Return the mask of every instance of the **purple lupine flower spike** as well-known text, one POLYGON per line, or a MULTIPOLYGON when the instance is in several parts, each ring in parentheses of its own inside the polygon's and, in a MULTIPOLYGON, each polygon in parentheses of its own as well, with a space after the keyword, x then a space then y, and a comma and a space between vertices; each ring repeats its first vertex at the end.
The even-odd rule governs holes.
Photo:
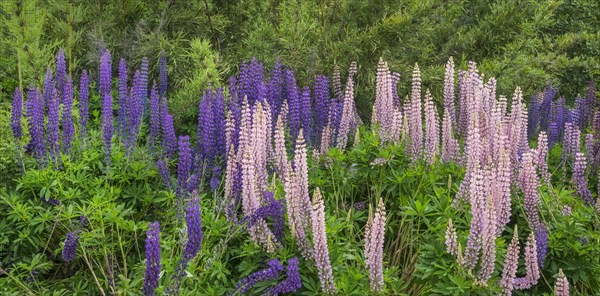
POLYGON ((150 127, 149 144, 152 151, 160 135, 160 112, 159 95, 156 86, 156 81, 154 81, 150 94, 150 127))
POLYGON ((293 293, 297 291, 302 286, 302 282, 299 273, 299 263, 297 257, 294 257, 288 260, 288 264, 286 272, 287 278, 279 283, 275 286, 267 290, 265 294, 268 295, 273 295, 273 296, 286 293, 293 293))
POLYGON ((170 173, 168 168, 166 164, 163 160, 158 160, 157 162, 157 166, 162 179, 163 183, 168 189, 173 190, 174 186, 172 181, 170 177, 170 173))
POLYGON ((259 282, 261 282, 276 279, 284 269, 283 265, 281 263, 278 259, 270 259, 267 264, 268 267, 262 270, 258 271, 252 273, 248 276, 239 281, 236 285, 236 291, 242 294, 246 293, 251 288, 259 282))
POLYGON ((45 75, 44 82, 44 94, 43 92, 44 100, 44 106, 47 106, 50 99, 53 94, 53 90, 56 86, 54 84, 53 76, 52 71, 50 67, 48 67, 45 75))
POLYGON ((172 278, 173 282, 167 291, 167 294, 172 294, 177 295, 178 293, 180 282, 190 261, 195 258, 199 251, 203 238, 200 208, 198 195, 197 191, 194 191, 188 204, 186 211, 186 220, 188 236, 188 240, 184 249, 182 257, 177 266, 174 274, 172 278))
POLYGON ((60 102, 57 88, 53 88, 52 94, 47 102, 48 112, 47 132, 48 146, 50 157, 54 162, 59 155, 59 116, 59 107, 60 102))
POLYGON ((164 50, 162 50, 159 59, 159 93, 160 97, 165 97, 167 93, 168 76, 167 65, 167 61, 166 56, 164 50))
POLYGON ((65 240, 63 249, 62 256, 63 261, 68 262, 72 261, 75 258, 77 245, 78 243, 79 237, 74 231, 68 233, 65 240))
POLYGON ((127 136, 127 109, 128 105, 127 74, 127 67, 125 59, 121 57, 118 70, 118 111, 117 118, 118 122, 117 129, 118 135, 124 140, 127 136))
POLYGON ((13 135, 16 140, 20 140, 22 136, 22 128, 21 124, 22 110, 22 104, 23 102, 21 90, 17 87, 14 92, 13 99, 11 115, 11 123, 10 123, 13 135))
POLYGON ((158 286, 158 282, 160 274, 160 266, 161 268, 160 259, 160 226, 159 222, 149 223, 149 229, 147 232, 147 237, 145 242, 146 256, 146 269, 143 292, 147 296, 153 296, 155 290, 158 286))
POLYGON ((79 98, 79 103, 80 129, 81 127, 80 135, 84 142, 87 135, 88 113, 88 100, 89 84, 89 80, 87 70, 83 70, 80 77, 79 98))
POLYGON ((179 136, 179 141, 178 145, 179 149, 178 177, 177 179, 178 183, 177 193, 180 198, 184 198, 187 194, 186 189, 186 185, 190 176, 192 164, 192 152, 189 141, 189 136, 179 136))
POLYGON ((63 100, 62 119, 63 132, 62 145, 63 152, 66 154, 69 154, 71 149, 71 144, 74 137, 74 128, 72 116, 73 100, 73 83, 71 75, 68 75, 64 88, 63 100))
POLYGON ((63 103, 63 98, 64 100, 66 81, 67 77, 66 68, 66 62, 64 52, 62 48, 58 51, 56 59, 56 87, 59 93, 59 97, 60 103, 63 103))
POLYGON ((103 54, 100 62, 99 77, 99 82, 102 105, 102 120, 105 159, 106 166, 110 167, 111 160, 112 138, 114 129, 113 124, 113 101, 111 93, 111 81, 112 77, 111 70, 111 57, 110 53, 107 49, 103 54))
POLYGON ((140 73, 140 83, 137 90, 139 98, 139 102, 142 114, 146 117, 148 106, 148 73, 149 63, 148 58, 144 56, 142 59, 140 73))

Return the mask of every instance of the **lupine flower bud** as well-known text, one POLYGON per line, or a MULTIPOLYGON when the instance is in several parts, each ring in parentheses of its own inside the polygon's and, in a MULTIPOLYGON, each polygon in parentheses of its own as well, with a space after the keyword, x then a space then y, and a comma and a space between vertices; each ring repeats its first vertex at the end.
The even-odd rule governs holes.
POLYGON ((88 102, 89 80, 87 70, 83 70, 80 77, 79 98, 79 106, 80 126, 81 130, 80 132, 81 136, 84 140, 87 135, 88 111, 88 102))
POLYGON ((336 290, 331 267, 329 256, 326 232, 326 226, 323 200, 319 188, 317 187, 314 192, 313 197, 313 205, 312 228, 314 243, 314 257, 317 267, 321 284, 321 287, 324 292, 328 294, 335 294, 336 290))
POLYGON ((161 265, 160 260, 160 226, 159 222, 149 223, 149 229, 146 234, 147 236, 145 243, 146 263, 146 270, 143 290, 145 295, 150 296, 154 295, 154 291, 158 286, 158 282, 160 275, 160 269, 161 265))
POLYGON ((71 148, 71 144, 74 137, 74 127, 72 118, 73 96, 73 84, 71 75, 68 75, 65 85, 64 90, 63 98, 62 121, 63 130, 62 147, 65 154, 69 154, 71 148))
POLYGON ((126 139, 128 133, 127 122, 127 115, 128 99, 129 101, 127 87, 128 83, 127 76, 127 68, 125 59, 121 57, 118 70, 118 112, 117 116, 118 122, 117 129, 118 133, 121 138, 126 139))
POLYGON ((173 156, 177 147, 177 138, 175 134, 175 130, 173 124, 173 117, 168 112, 168 108, 167 104, 166 97, 162 97, 162 103, 160 108, 161 120, 162 144, 165 151, 165 156, 169 158, 173 156))
POLYGON ((72 231, 67 234, 64 244, 63 248, 62 257, 63 261, 68 262, 72 261, 75 258, 77 245, 78 243, 79 237, 76 233, 72 231))
POLYGON ((59 99, 61 104, 63 99, 64 99, 66 79, 67 77, 66 70, 66 64, 64 52, 62 48, 59 50, 57 54, 56 61, 56 86, 59 93, 59 99))
POLYGON ((165 52, 162 50, 159 59, 159 93, 160 97, 162 97, 166 96, 167 90, 168 79, 167 66, 167 61, 165 52))
POLYGON ((156 86, 156 81, 154 81, 153 84, 150 95, 150 127, 149 144, 151 148, 154 147, 160 135, 160 110, 159 97, 158 92, 156 86))
POLYGON ((186 185, 190 176, 191 169, 192 165, 192 154, 191 147, 189 141, 189 136, 179 136, 179 141, 178 145, 179 149, 179 159, 177 173, 178 171, 177 186, 178 186, 177 190, 179 198, 184 198, 187 194, 186 189, 186 185))
POLYGON ((148 58, 144 56, 141 61, 140 76, 140 82, 138 88, 138 97, 141 112, 145 117, 147 113, 148 103, 148 73, 149 63, 148 58))
POLYGON ((372 291, 379 292, 383 289, 383 252, 385 229, 385 223, 386 217, 385 206, 382 199, 380 197, 375 214, 369 218, 366 229, 364 253, 368 272, 369 270, 370 287, 372 291))
POLYGON ((446 231, 445 239, 446 251, 450 254, 456 256, 458 253, 458 244, 456 231, 453 226, 452 219, 449 219, 448 225, 446 231))
POLYGON ((21 124, 22 110, 22 94, 19 88, 16 88, 13 97, 11 117, 11 123, 10 123, 13 135, 18 141, 22 136, 22 128, 21 124))
POLYGON ((562 270, 563 269, 559 269, 559 274, 557 280, 555 284, 555 296, 569 296, 569 283, 562 270))
POLYGON ((44 106, 47 106, 51 96, 53 95, 53 89, 56 87, 54 83, 52 71, 50 67, 48 67, 44 78, 44 90, 43 94, 44 98, 44 106))

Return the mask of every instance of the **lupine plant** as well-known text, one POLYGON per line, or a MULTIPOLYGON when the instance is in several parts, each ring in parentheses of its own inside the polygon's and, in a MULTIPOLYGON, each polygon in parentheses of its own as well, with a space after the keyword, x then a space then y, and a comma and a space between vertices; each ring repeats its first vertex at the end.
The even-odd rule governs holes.
POLYGON ((416 63, 409 82, 381 58, 376 66, 372 129, 361 124, 354 89, 361 81, 356 62, 351 65, 344 85, 337 66, 332 77, 316 74, 313 82, 303 86, 295 71, 277 59, 270 72, 257 58, 242 63, 226 87, 214 86, 199 94, 197 128, 191 137, 182 133, 170 112, 167 85, 167 60, 163 51, 158 58, 158 81, 149 69, 150 59, 129 62, 122 58, 113 74, 111 52, 105 48, 100 53, 97 73, 81 72, 78 85, 68 73, 63 50, 57 54, 55 77, 49 67, 42 88, 31 84, 24 99, 27 131, 21 129, 23 94, 15 88, 10 118, 11 142, 29 141, 17 189, 0 190, 0 206, 8 216, 0 223, 1 247, 0 284, 25 295, 72 289, 79 293, 167 295, 188 294, 387 294, 501 294, 524 293, 589 294, 600 288, 596 193, 597 175, 590 174, 598 155, 595 151, 598 141, 594 118, 599 111, 587 109, 596 103, 594 83, 571 110, 551 85, 526 104, 522 90, 517 87, 511 99, 496 94, 496 79, 480 73, 475 63, 460 64, 448 59, 442 87, 421 80, 421 70, 416 63), (410 89, 401 100, 402 83, 410 89), (141 66, 128 74, 127 64, 141 66))

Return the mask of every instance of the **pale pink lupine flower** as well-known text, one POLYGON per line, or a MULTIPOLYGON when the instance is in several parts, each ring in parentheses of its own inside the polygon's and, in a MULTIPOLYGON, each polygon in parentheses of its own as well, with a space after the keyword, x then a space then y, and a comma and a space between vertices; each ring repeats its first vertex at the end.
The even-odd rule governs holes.
POLYGON ((457 163, 460 159, 460 147, 457 139, 453 138, 453 128, 452 121, 449 114, 448 110, 444 110, 444 114, 442 128, 442 139, 441 158, 443 162, 457 161, 457 163))
POLYGON ((538 137, 538 146, 536 150, 536 154, 535 161, 537 167, 545 183, 548 184, 550 183, 550 174, 548 168, 547 162, 548 148, 548 138, 545 132, 541 131, 538 137))
POLYGON ((455 256, 459 255, 458 254, 459 249, 458 244, 456 231, 453 225, 452 219, 449 219, 449 220, 445 235, 445 239, 446 251, 450 254, 455 256))
POLYGON ((540 202, 540 193, 537 191, 540 186, 540 181, 535 169, 533 161, 533 153, 529 151, 523 154, 519 169, 518 182, 524 194, 524 204, 525 212, 527 216, 529 225, 532 230, 538 229, 539 222, 538 205, 540 202))
POLYGON ((526 276, 522 278, 516 278, 514 282, 514 288, 517 290, 527 289, 531 287, 537 283, 540 277, 540 273, 538 263, 536 244, 535 233, 531 232, 528 239, 525 249, 525 260, 526 276))
POLYGON ((555 284, 555 296, 569 296, 569 283, 562 270, 563 269, 559 269, 559 274, 555 284))
POLYGON ((476 284, 485 285, 490 278, 494 270, 496 255, 496 247, 495 242, 497 230, 496 229, 496 212, 493 201, 491 196, 488 196, 485 211, 485 219, 483 237, 483 250, 481 260, 481 266, 477 277, 476 284))
POLYGON ((475 167, 480 165, 480 161, 481 159, 480 155, 482 150, 480 136, 478 115, 476 113, 471 116, 471 122, 467 130, 467 137, 465 145, 465 151, 464 156, 466 164, 466 169, 465 176, 461 184, 457 193, 455 202, 465 199, 468 193, 470 184, 472 177, 473 171, 475 167))
POLYGON ((464 136, 467 132, 468 126, 470 121, 469 116, 469 112, 470 112, 467 99, 467 85, 468 81, 467 76, 468 72, 463 70, 458 69, 458 83, 459 87, 458 102, 459 106, 457 124, 457 130, 464 136))
POLYGON ((425 127, 426 131, 425 142, 425 158, 428 164, 432 164, 436 158, 439 153, 439 121, 436 109, 433 103, 433 99, 429 90, 427 89, 425 97, 425 121, 426 125, 425 127))
POLYGON ((403 133, 403 116, 401 111, 399 108, 395 108, 393 114, 392 135, 392 140, 394 144, 398 144, 399 143, 403 133))
POLYGON ((296 143, 294 159, 294 170, 288 164, 287 177, 285 182, 286 202, 288 213, 288 218, 292 232, 292 236, 295 237, 299 248, 304 258, 308 260, 312 258, 312 247, 308 239, 307 234, 311 229, 311 218, 313 215, 308 190, 308 174, 306 150, 302 129, 301 129, 296 143))
POLYGON ((229 146, 226 166, 226 170, 224 195, 227 202, 226 204, 229 204, 233 197, 233 190, 235 177, 238 171, 238 163, 235 154, 235 149, 233 143, 229 146))
POLYGON ((312 225, 312 229, 314 244, 314 255, 315 263, 317 267, 322 289, 326 294, 335 294, 336 292, 329 255, 326 232, 326 226, 324 204, 319 187, 314 190, 312 204, 313 208, 312 225))
POLYGON ((348 80, 346 86, 344 97, 343 106, 337 138, 337 147, 342 150, 345 150, 348 140, 348 136, 351 131, 352 126, 356 124, 355 122, 356 118, 355 119, 354 90, 354 84, 353 80, 348 80))
POLYGON ((286 126, 289 124, 287 116, 289 111, 289 107, 288 103, 286 99, 285 98, 282 104, 280 113, 278 114, 281 116, 281 120, 284 126, 286 126))
POLYGON ((519 256, 520 248, 519 243, 517 226, 515 225, 513 237, 511 241, 505 254, 504 264, 501 279, 498 285, 503 288, 503 294, 508 296, 512 295, 512 291, 515 289, 514 284, 518 267, 519 256))
POLYGON ((383 142, 387 142, 391 140, 393 133, 392 134, 393 114, 394 110, 393 105, 393 100, 392 77, 386 62, 385 63, 381 57, 377 67, 376 90, 376 96, 373 113, 373 124, 379 124, 380 130, 380 135, 383 142))
POLYGON ((423 153, 423 137, 422 116, 421 89, 421 79, 418 64, 416 64, 413 72, 411 97, 410 108, 409 134, 410 140, 410 145, 411 149, 410 152, 413 162, 420 158, 423 153))
POLYGON ((446 65, 445 73, 444 86, 444 110, 449 112, 452 125, 456 125, 455 103, 454 101, 455 95, 454 74, 455 76, 454 66, 454 62, 452 57, 450 57, 446 65))
POLYGON ((510 159, 504 147, 502 146, 497 167, 496 178, 497 176, 496 185, 496 189, 495 202, 497 214, 497 218, 496 235, 499 236, 508 222, 510 221, 511 207, 511 197, 510 192, 513 173, 510 162, 510 159))
POLYGON ((254 107, 253 114, 252 114, 251 145, 249 148, 252 152, 252 159, 254 164, 257 177, 258 192, 261 192, 266 187, 267 177, 267 150, 270 145, 267 134, 269 129, 268 122, 268 118, 261 102, 258 100, 254 107))
POLYGON ((483 234, 486 227, 485 224, 486 219, 485 214, 486 200, 484 190, 484 172, 478 165, 474 167, 469 185, 469 193, 472 216, 469 235, 465 251, 465 268, 470 271, 476 266, 482 247, 483 241, 483 234))
POLYGON ((274 162, 277 170, 282 180, 285 180, 287 171, 287 154, 285 144, 285 128, 282 119, 282 115, 280 114, 277 119, 277 123, 274 135, 274 146, 275 144, 274 152, 275 158, 274 162))
POLYGON ((366 229, 365 244, 364 254, 368 272, 369 270, 370 287, 372 291, 379 292, 383 289, 383 252, 386 214, 383 199, 380 198, 375 214, 369 218, 366 229))
POLYGON ((594 149, 594 144, 595 138, 594 140, 594 135, 590 133, 589 133, 585 135, 585 137, 584 144, 586 152, 586 159, 591 160, 595 159, 594 158, 593 147, 594 149))
POLYGON ((226 119, 225 135, 226 143, 226 147, 229 148, 233 143, 233 135, 235 128, 235 121, 230 112, 228 111, 227 110, 226 119))

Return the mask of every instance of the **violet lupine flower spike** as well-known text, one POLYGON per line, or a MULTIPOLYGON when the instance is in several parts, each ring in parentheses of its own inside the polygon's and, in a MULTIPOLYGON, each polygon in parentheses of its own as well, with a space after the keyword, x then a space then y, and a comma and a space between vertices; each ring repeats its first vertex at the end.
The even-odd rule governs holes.
POLYGON ((562 270, 563 269, 559 269, 559 274, 555 284, 555 296, 569 296, 569 283, 562 270))
POLYGON ((275 286, 265 291, 265 295, 269 295, 276 296, 280 294, 290 293, 294 293, 302 286, 302 282, 299 273, 299 263, 297 257, 294 257, 288 260, 288 264, 286 272, 287 278, 279 283, 275 286))
POLYGON ((48 148, 50 156, 51 161, 55 161, 59 156, 59 142, 58 144, 59 136, 59 107, 60 101, 58 91, 56 88, 53 88, 49 99, 47 103, 48 112, 47 131, 48 148))
POLYGON ((385 225, 386 215, 384 203, 382 198, 380 198, 378 204, 375 214, 369 218, 366 229, 366 233, 364 251, 366 266, 369 272, 370 286, 371 290, 377 292, 381 292, 384 284, 383 280, 383 252, 385 229, 385 225))
POLYGON ((248 276, 239 281, 236 285, 236 291, 240 294, 244 294, 250 290, 253 286, 260 282, 276 279, 284 269, 283 265, 281 263, 278 259, 270 259, 267 264, 268 267, 262 270, 258 271, 252 273, 248 276))
POLYGON ((140 76, 140 83, 137 90, 138 94, 138 98, 140 106, 140 111, 143 116, 146 117, 148 106, 148 73, 149 63, 148 58, 144 56, 141 61, 140 76))
POLYGON ((329 255, 326 232, 325 213, 323 199, 319 188, 317 187, 313 194, 313 202, 312 230, 314 242, 314 257, 317 267, 322 289, 326 294, 336 294, 336 289, 333 277, 329 255))
POLYGON ((68 75, 64 88, 63 98, 62 121, 63 130, 62 147, 64 153, 69 155, 71 148, 71 144, 74 137, 74 128, 72 116, 73 98, 73 83, 71 75, 68 75))
POLYGON ((62 48, 58 51, 56 59, 56 85, 59 95, 59 102, 63 104, 62 100, 64 99, 65 91, 65 86, 67 77, 66 70, 66 64, 64 52, 62 48))
POLYGON ((68 262, 72 261, 75 258, 77 245, 78 243, 79 237, 76 233, 72 231, 67 234, 64 244, 63 248, 62 257, 63 261, 68 262))
POLYGON ((199 251, 203 238, 199 200, 197 191, 194 191, 189 202, 188 203, 186 211, 187 236, 188 240, 184 249, 182 257, 178 263, 173 276, 172 275, 173 282, 171 286, 167 289, 166 294, 171 295, 177 295, 181 280, 190 261, 195 258, 199 251))
POLYGON ((149 229, 146 233, 147 237, 145 242, 146 262, 146 270, 143 291, 145 296, 153 296, 155 290, 158 286, 158 282, 160 275, 160 269, 161 265, 160 260, 160 225, 157 221, 153 223, 149 223, 149 229))
POLYGON ((44 90, 43 94, 44 98, 44 106, 47 106, 51 96, 52 96, 53 90, 56 86, 55 86, 53 78, 52 69, 48 66, 44 79, 44 90))
POLYGON ((27 146, 34 151, 33 152, 40 165, 43 166, 45 161, 46 154, 46 150, 44 138, 44 112, 43 99, 39 93, 39 90, 32 85, 31 84, 28 91, 27 114, 29 118, 29 127, 31 139, 30 144, 27 146))
POLYGON ((128 93, 127 87, 128 83, 127 74, 127 67, 125 59, 121 57, 118 70, 118 99, 117 128, 117 132, 123 141, 127 138, 127 123, 128 93))
POLYGON ((154 81, 150 94, 150 132, 148 144, 150 148, 153 152, 160 135, 160 110, 159 95, 157 90, 156 81, 154 81))
POLYGON ((111 82, 112 78, 111 71, 111 57, 110 53, 107 49, 103 54, 100 62, 99 77, 99 81, 102 104, 102 120, 105 159, 106 167, 110 167, 111 161, 112 138, 114 129, 113 124, 113 101, 111 93, 111 82))
POLYGON ((192 165, 192 152, 191 147, 189 141, 189 136, 179 136, 179 144, 178 142, 179 152, 178 172, 177 185, 177 194, 182 201, 187 195, 186 187, 188 180, 190 176, 192 165))
POLYGON ((88 116, 88 102, 89 84, 89 80, 87 70, 83 70, 80 77, 79 96, 79 113, 80 119, 79 123, 80 127, 80 136, 82 140, 82 146, 86 143, 87 132, 88 116))
POLYGON ((591 191, 589 190, 585 174, 586 170, 586 161, 584 153, 580 152, 575 153, 575 161, 573 165, 573 169, 572 180, 576 188, 578 194, 586 204, 594 205, 594 202, 591 191))
POLYGON ((160 52, 159 63, 159 96, 161 97, 165 97, 167 92, 168 75, 167 72, 167 61, 166 56, 164 50, 160 52))
POLYGON ((22 118, 22 102, 23 104, 22 94, 19 88, 17 87, 14 92, 13 99, 11 115, 11 123, 10 123, 13 135, 17 142, 21 139, 22 135, 21 116, 22 118))
POLYGON ((142 83, 142 77, 139 70, 135 72, 133 80, 133 84, 130 91, 130 95, 127 102, 127 128, 126 139, 125 144, 127 149, 126 153, 131 156, 136 146, 137 141, 139 134, 139 127, 142 119, 143 111, 143 100, 141 91, 143 90, 142 83))
POLYGON ((164 185, 170 190, 174 190, 174 185, 170 177, 170 173, 168 168, 166 164, 163 160, 158 160, 157 162, 157 166, 162 180, 164 185))

